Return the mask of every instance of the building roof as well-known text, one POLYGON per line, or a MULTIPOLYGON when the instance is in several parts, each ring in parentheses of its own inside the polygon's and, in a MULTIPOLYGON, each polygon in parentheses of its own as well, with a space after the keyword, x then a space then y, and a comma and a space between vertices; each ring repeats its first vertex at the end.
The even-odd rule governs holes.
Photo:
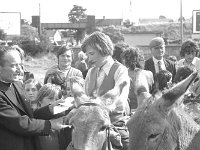
MULTIPOLYGON (((108 19, 102 18, 104 19, 95 19, 95 22, 96 26, 105 26, 116 25, 114 26, 118 25, 122 25, 123 21, 123 19, 108 19)), ((78 20, 81 22, 87 22, 87 19, 80 19, 82 20, 78 20)))
POLYGON ((95 19, 95 22, 96 26, 103 26, 116 25, 114 26, 118 25, 122 25, 123 21, 123 19, 95 19))

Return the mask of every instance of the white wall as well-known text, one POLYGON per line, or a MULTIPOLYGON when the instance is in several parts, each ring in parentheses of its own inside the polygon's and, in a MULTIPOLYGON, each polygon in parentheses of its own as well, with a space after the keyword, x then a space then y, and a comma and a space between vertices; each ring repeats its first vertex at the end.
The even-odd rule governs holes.
POLYGON ((21 35, 21 13, 19 12, 0 12, 0 29, 3 29, 4 31, 7 35, 11 35, 15 36, 17 35, 21 35))
POLYGON ((54 35, 54 41, 61 41, 61 36, 59 32, 60 31, 56 31, 56 33, 54 35))

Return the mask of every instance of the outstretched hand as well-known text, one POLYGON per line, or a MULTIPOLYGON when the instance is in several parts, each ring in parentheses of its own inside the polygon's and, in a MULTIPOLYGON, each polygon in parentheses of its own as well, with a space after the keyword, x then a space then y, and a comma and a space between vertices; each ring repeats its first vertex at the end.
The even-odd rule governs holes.
POLYGON ((54 130, 58 130, 68 127, 72 127, 69 125, 65 125, 64 122, 64 117, 60 117, 60 118, 50 120, 51 124, 51 129, 54 130))

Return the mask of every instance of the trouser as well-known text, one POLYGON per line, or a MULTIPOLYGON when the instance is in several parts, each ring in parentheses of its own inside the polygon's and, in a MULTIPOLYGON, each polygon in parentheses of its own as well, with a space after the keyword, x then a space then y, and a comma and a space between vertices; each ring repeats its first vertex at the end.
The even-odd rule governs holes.
POLYGON ((119 150, 128 150, 129 142, 129 133, 127 128, 124 122, 122 121, 119 122, 114 124, 113 124, 117 129, 121 136, 121 140, 123 147, 119 150))

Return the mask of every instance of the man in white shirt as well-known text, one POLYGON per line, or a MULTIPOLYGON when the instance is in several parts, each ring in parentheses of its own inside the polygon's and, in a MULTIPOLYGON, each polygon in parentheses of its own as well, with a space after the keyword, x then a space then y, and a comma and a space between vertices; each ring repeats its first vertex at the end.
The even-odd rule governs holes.
POLYGON ((87 74, 85 81, 85 89, 87 96, 93 97, 97 97, 102 96, 109 91, 110 91, 115 88, 120 87, 118 86, 124 82, 126 82, 127 83, 119 94, 119 97, 116 98, 113 103, 115 103, 115 107, 110 110, 110 119, 112 124, 117 127, 120 127, 119 134, 120 132, 123 146, 123 150, 127 150, 128 149, 129 137, 128 131, 125 124, 125 120, 127 117, 127 112, 128 100, 127 102, 129 92, 130 80, 127 68, 118 62, 114 61, 112 57, 113 51, 113 45, 109 37, 103 33, 97 31, 92 34, 87 38, 84 41, 81 47, 88 57, 88 61, 95 67, 90 68, 90 69, 87 74))

